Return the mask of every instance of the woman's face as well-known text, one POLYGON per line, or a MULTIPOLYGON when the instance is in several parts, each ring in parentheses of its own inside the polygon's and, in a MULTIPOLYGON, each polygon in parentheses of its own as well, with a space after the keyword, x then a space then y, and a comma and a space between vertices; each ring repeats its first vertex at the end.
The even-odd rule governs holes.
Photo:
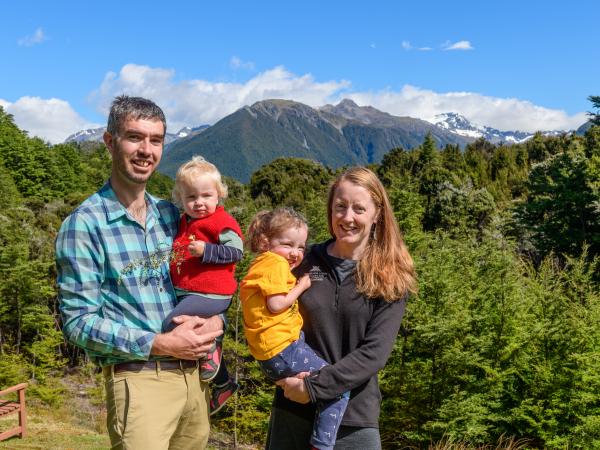
MULTIPOLYGON (((368 242, 372 225, 377 222, 379 212, 369 192, 363 187, 345 180, 339 183, 334 193, 332 200, 332 213, 331 221, 332 229, 336 239, 335 245, 341 250, 343 249, 351 251, 355 257, 358 249, 361 254, 368 242)), ((346 255, 350 255, 345 250, 346 255)))

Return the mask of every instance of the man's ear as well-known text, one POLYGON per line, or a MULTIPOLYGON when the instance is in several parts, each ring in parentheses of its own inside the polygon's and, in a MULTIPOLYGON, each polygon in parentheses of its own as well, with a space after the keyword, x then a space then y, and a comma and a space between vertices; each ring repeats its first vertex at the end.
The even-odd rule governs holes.
POLYGON ((108 150, 112 157, 113 152, 114 140, 112 134, 107 131, 103 134, 103 140, 108 150))

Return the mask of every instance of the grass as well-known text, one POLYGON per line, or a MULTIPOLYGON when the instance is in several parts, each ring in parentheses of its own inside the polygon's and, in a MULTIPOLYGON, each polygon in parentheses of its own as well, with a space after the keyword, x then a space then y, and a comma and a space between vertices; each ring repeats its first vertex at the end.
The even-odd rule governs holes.
MULTIPOLYGON (((30 406, 28 400, 28 424, 27 428, 28 434, 25 439, 14 437, 4 441, 0 442, 0 449, 54 450, 103 450, 111 448, 107 433, 102 423, 102 430, 95 429, 96 425, 92 424, 84 425, 80 424, 81 418, 76 410, 66 411, 62 409, 53 411, 46 407, 30 406)), ((234 448, 231 436, 225 433, 211 431, 209 450, 222 450, 234 448)), ((5 430, 17 424, 17 415, 0 418, 0 430, 5 430)), ((262 448, 258 446, 238 445, 237 449, 252 450, 262 448)))
MULTIPOLYGON (((104 426, 106 414, 102 404, 101 392, 97 377, 92 371, 83 370, 56 380, 56 385, 61 387, 62 394, 52 407, 30 394, 26 394, 27 408, 27 438, 21 439, 16 437, 0 442, 0 449, 87 450, 98 450, 110 448, 108 437, 104 426)), ((18 423, 18 419, 16 415, 0 418, 0 430, 4 430, 18 423)))
MULTIPOLYGON (((61 417, 62 413, 44 408, 33 406, 28 409, 27 437, 23 439, 13 437, 0 443, 0 449, 61 450, 102 450, 110 447, 107 435, 101 434, 87 426, 78 425, 76 417, 70 418, 61 417)), ((17 422, 16 415, 12 417, 5 417, 0 420, 0 429, 5 429, 17 422)))
MULTIPOLYGON (((32 395, 27 395, 27 437, 23 439, 13 437, 0 443, 0 450, 8 449, 47 450, 101 450, 111 448, 105 426, 106 417, 100 376, 95 374, 93 370, 84 370, 69 375, 58 381, 63 389, 60 403, 52 408, 32 395)), ((496 444, 484 446, 475 446, 446 439, 428 446, 427 450, 523 450, 530 448, 527 441, 501 437, 496 444)), ((261 444, 239 444, 235 447, 233 440, 233 432, 229 432, 221 427, 212 427, 208 448, 210 450, 223 450, 227 449, 250 450, 262 448, 261 444)), ((0 432, 10 428, 18 423, 17 414, 0 418, 0 432)))
MULTIPOLYGON (((26 394, 27 410, 27 437, 23 439, 14 436, 0 443, 0 450, 17 449, 38 450, 103 450, 111 448, 105 425, 106 419, 106 411, 104 405, 101 377, 95 374, 94 370, 90 368, 66 375, 62 380, 56 380, 64 390, 59 404, 51 407, 29 393, 26 394)), ((234 449, 232 433, 218 431, 212 428, 208 448, 210 450, 234 449)), ((13 414, 0 418, 0 431, 4 431, 18 424, 18 416, 13 414)), ((261 448, 257 445, 238 445, 237 449, 252 450, 261 448)))
POLYGON ((466 443, 458 442, 454 442, 450 440, 442 440, 440 443, 432 444, 428 447, 428 450, 522 450, 529 449, 529 441, 524 439, 519 439, 512 437, 501 436, 499 439, 497 444, 493 444, 481 446, 473 446, 466 443))

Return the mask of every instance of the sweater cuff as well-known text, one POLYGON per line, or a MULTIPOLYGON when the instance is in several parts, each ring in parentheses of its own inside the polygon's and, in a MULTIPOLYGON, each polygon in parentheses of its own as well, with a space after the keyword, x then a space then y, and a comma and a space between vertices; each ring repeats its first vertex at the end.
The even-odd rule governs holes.
POLYGON ((317 403, 316 394, 313 387, 311 381, 310 383, 311 374, 303 379, 304 383, 304 385, 308 393, 310 400, 311 403, 315 404, 317 403))
POLYGON ((211 264, 228 264, 235 263, 241 260, 242 255, 242 251, 234 247, 220 244, 213 244, 206 242, 204 252, 201 262, 211 264))

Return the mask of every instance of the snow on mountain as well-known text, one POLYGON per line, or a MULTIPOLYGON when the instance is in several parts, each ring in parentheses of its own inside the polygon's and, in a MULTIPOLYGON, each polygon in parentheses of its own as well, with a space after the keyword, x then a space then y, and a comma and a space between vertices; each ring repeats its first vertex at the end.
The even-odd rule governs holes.
POLYGON ((105 127, 101 127, 99 128, 82 130, 75 133, 67 137, 66 142, 74 142, 78 143, 83 142, 102 142, 103 138, 103 135, 105 131, 105 127))
MULTIPOLYGON (((482 138, 494 144, 515 144, 524 142, 534 136, 534 133, 530 133, 521 131, 501 131, 491 127, 472 123, 462 115, 452 112, 436 115, 432 123, 448 131, 467 137, 475 139, 482 138)), ((563 134, 563 131, 541 131, 544 136, 557 136, 563 134)))
POLYGON ((189 126, 184 127, 178 131, 175 135, 177 139, 184 138, 190 136, 195 135, 203 131, 209 127, 209 125, 199 125, 201 126, 193 127, 187 127, 189 126))
MULTIPOLYGON (((65 143, 70 142, 74 142, 78 143, 85 142, 103 142, 103 135, 106 130, 105 126, 99 128, 82 130, 69 136, 65 141, 65 143)), ((176 133, 167 133, 165 137, 165 146, 179 139, 195 135, 203 131, 210 126, 206 125, 201 125, 196 127, 184 127, 176 133)))
POLYGON ((483 138, 492 143, 496 144, 500 143, 513 144, 523 142, 532 137, 534 133, 530 133, 519 131, 501 131, 484 125, 474 124, 462 115, 455 113, 450 112, 436 115, 432 123, 448 131, 458 134, 462 136, 469 137, 474 139, 483 138))
POLYGON ((180 138, 188 136, 192 130, 192 128, 187 126, 183 128, 176 134, 178 138, 180 138))

